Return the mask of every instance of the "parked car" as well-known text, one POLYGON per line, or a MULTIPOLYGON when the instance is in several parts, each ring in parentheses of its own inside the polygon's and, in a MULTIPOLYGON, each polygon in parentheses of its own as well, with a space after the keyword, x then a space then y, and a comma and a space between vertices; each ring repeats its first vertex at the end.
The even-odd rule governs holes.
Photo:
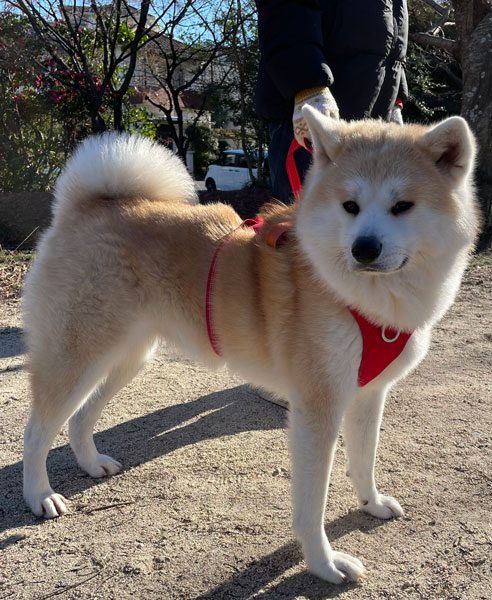
MULTIPOLYGON (((205 185, 207 190, 234 190, 241 189, 251 182, 246 159, 243 150, 225 150, 221 155, 216 164, 209 165, 205 178, 205 185)), ((255 157, 252 157, 253 165, 253 175, 257 176, 257 161, 255 157)))

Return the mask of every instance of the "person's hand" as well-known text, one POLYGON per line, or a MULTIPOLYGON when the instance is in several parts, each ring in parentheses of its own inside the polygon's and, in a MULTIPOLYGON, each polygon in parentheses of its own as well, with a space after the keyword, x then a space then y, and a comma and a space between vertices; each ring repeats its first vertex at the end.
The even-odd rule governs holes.
POLYGON ((310 140, 311 137, 307 123, 303 116, 301 109, 304 105, 308 104, 328 116, 337 119, 339 118, 339 114, 338 107, 335 100, 328 87, 314 87, 302 91, 296 94, 293 116, 293 126, 295 139, 301 146, 306 147, 305 139, 310 140))

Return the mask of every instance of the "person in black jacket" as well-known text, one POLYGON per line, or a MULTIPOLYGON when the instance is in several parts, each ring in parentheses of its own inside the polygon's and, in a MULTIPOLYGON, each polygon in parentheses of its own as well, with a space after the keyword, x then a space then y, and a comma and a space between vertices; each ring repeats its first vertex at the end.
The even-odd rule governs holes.
MULTIPOLYGON (((406 0, 256 0, 258 11, 259 42, 261 55, 256 94, 257 111, 260 117, 270 122, 269 162, 272 179, 273 196, 287 203, 291 201, 292 195, 285 167, 287 152, 294 136, 301 146, 305 146, 305 139, 309 139, 309 130, 299 110, 307 102, 333 117, 346 119, 379 118, 401 122, 401 109, 408 93, 404 70, 408 33, 408 20, 406 0)), ((310 154, 303 148, 294 154, 301 180, 309 165, 310 154)))

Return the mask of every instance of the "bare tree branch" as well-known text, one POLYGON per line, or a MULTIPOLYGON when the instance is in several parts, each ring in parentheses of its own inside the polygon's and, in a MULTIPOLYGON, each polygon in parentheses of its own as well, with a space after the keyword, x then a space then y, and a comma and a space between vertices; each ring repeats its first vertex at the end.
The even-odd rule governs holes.
POLYGON ((433 35, 437 35, 439 31, 442 31, 442 29, 447 23, 450 13, 451 9, 452 8, 448 7, 437 22, 431 26, 427 32, 428 33, 433 35))
POLYGON ((446 12, 446 7, 443 6, 434 0, 424 0, 424 2, 435 10, 442 15, 446 12))
POLYGON ((458 44, 454 41, 450 39, 438 36, 431 35, 427 33, 413 33, 409 35, 409 39, 414 42, 420 45, 425 46, 430 46, 441 49, 446 51, 450 54, 454 56, 457 54, 459 48, 458 44))

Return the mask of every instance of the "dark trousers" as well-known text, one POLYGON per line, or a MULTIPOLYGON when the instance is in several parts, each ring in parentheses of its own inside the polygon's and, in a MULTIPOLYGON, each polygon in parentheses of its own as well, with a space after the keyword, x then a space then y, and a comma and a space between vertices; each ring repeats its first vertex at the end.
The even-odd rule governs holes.
MULTIPOLYGON (((277 121, 270 123, 270 141, 268 155, 272 185, 272 196, 286 204, 291 204, 294 200, 286 169, 286 160, 289 148, 294 138, 292 121, 277 121)), ((294 159, 302 182, 306 173, 311 163, 311 154, 302 147, 294 153, 294 159)))

